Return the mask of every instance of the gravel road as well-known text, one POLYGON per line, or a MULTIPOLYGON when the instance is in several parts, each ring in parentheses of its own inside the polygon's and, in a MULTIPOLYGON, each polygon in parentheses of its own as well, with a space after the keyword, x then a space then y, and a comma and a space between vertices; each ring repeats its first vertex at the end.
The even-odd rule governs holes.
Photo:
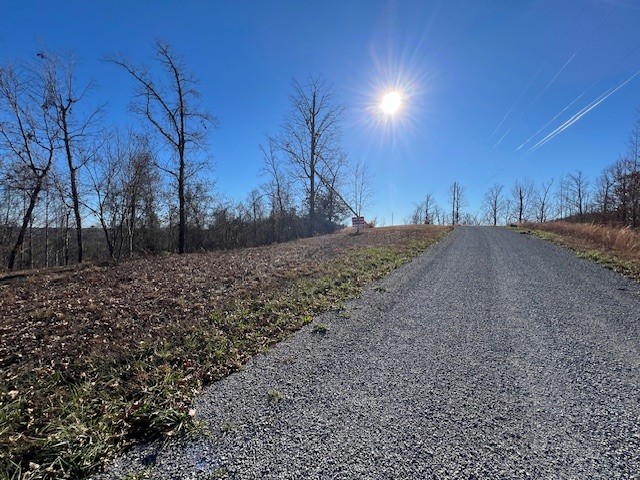
POLYGON ((212 478, 257 479, 640 479, 640 286, 620 276, 539 239, 500 228, 460 227, 434 248, 367 290, 362 298, 350 303, 345 312, 326 314, 315 320, 329 325, 326 333, 312 333, 311 325, 248 364, 247 368, 209 387, 196 404, 197 415, 209 423, 211 434, 208 438, 141 447, 117 461, 110 473, 99 478, 122 478, 126 474, 148 472, 153 479, 189 479, 212 478))

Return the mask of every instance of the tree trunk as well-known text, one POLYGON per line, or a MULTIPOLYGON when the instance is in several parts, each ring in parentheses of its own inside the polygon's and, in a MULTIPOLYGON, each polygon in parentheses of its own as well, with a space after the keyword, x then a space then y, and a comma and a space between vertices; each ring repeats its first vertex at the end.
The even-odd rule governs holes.
POLYGON ((17 255, 23 244, 32 215, 37 202, 37 198, 42 187, 42 177, 39 177, 37 181, 34 189, 29 197, 29 204, 23 218, 22 224, 18 234, 18 237, 10 253, 7 267, 11 272, 14 268, 17 255))
POLYGON ((72 202, 75 220, 76 228, 77 256, 78 263, 83 262, 83 249, 82 220, 80 210, 80 203, 77 182, 77 169, 73 163, 73 153, 71 147, 71 139, 69 135, 67 120, 67 113, 69 106, 65 106, 60 103, 60 113, 64 138, 65 151, 70 177, 70 182, 72 202))
POLYGON ((180 154, 180 161, 178 181, 179 212, 179 228, 178 251, 181 254, 185 253, 186 249, 186 222, 185 199, 185 173, 184 154, 183 150, 180 154))

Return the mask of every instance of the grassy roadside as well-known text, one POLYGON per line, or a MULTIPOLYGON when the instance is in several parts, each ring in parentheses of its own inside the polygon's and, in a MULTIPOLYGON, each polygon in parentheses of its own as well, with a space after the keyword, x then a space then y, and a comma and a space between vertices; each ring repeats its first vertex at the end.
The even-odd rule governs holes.
POLYGON ((640 232, 627 228, 619 228, 590 224, 578 224, 563 222, 548 222, 546 223, 523 223, 516 229, 521 232, 531 234, 543 239, 573 250, 578 257, 589 259, 626 276, 640 282, 640 232))
MULTIPOLYGON (((55 305, 44 308, 29 306, 29 301, 40 288, 36 277, 31 287, 15 297, 13 303, 25 300, 23 309, 13 310, 12 325, 4 326, 6 332, 23 328, 23 323, 33 323, 34 327, 14 336, 21 341, 2 360, 6 375, 0 386, 0 478, 14 480, 84 478, 101 468, 114 454, 141 440, 182 434, 198 430, 191 401, 203 386, 236 370, 250 357, 282 339, 311 321, 320 312, 341 308, 345 301, 360 294, 364 286, 408 261, 447 234, 448 228, 423 228, 383 243, 368 233, 374 241, 337 248, 316 243, 272 275, 277 281, 262 280, 247 272, 257 270, 263 256, 274 252, 264 250, 238 263, 256 262, 255 268, 248 265, 232 288, 182 318, 176 318, 165 305, 170 299, 156 298, 145 311, 114 319, 109 316, 125 310, 112 287, 101 297, 95 292, 75 305, 75 299, 63 297, 79 283, 84 289, 84 282, 58 278, 52 285, 65 284, 61 293, 66 311, 55 305), (40 333, 44 324, 54 324, 53 334, 61 347, 77 340, 76 354, 57 355, 40 333), (89 319, 79 330, 71 330, 73 317, 89 319), (111 299, 108 310, 101 298, 111 299), (113 337, 119 338, 117 344, 106 343, 113 337), (308 261, 309 252, 314 254, 314 261, 308 261), (317 255, 319 249, 331 254, 317 255), (251 279, 253 287, 244 287, 251 279)), ((205 284, 195 283, 187 289, 197 298, 205 296, 205 284)), ((178 313, 190 308, 188 301, 172 299, 178 313)), ((104 289, 107 282, 99 270, 94 283, 104 289)), ((142 277, 147 283, 156 281, 150 272, 142 277)), ((187 262, 179 272, 196 270, 187 262)), ((218 282, 233 283, 228 274, 218 282)))

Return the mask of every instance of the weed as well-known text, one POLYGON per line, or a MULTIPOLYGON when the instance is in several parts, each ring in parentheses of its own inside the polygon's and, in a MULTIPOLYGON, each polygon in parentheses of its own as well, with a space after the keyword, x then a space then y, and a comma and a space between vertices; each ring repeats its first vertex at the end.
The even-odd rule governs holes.
POLYGON ((329 330, 329 325, 325 323, 317 323, 313 325, 311 332, 315 334, 324 334, 328 332, 329 330))
POLYGON ((275 389, 272 389, 268 390, 267 395, 270 401, 277 403, 283 400, 284 400, 285 396, 283 392, 279 390, 275 389))
POLYGON ((121 480, 145 480, 150 479, 153 472, 150 467, 146 467, 129 473, 121 480))

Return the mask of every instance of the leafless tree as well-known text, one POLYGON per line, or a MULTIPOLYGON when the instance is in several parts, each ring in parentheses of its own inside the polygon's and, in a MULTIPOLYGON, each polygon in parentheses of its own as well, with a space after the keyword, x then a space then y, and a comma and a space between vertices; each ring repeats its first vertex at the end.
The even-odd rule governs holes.
POLYGON ((137 86, 136 99, 132 107, 133 111, 147 119, 152 128, 168 145, 172 151, 171 158, 176 159, 174 164, 157 165, 176 181, 178 204, 178 253, 186 252, 186 234, 187 224, 186 191, 188 181, 201 166, 189 155, 205 148, 206 132, 207 126, 217 126, 217 120, 208 112, 202 109, 199 103, 199 93, 195 77, 188 72, 183 59, 175 53, 167 42, 157 41, 155 61, 164 69, 166 77, 162 79, 155 77, 144 67, 134 65, 124 58, 113 56, 107 60, 122 68, 132 76, 137 86))
POLYGON ((568 195, 568 199, 577 212, 579 221, 582 222, 587 209, 588 199, 589 194, 588 189, 589 181, 584 175, 582 171, 578 170, 578 171, 568 176, 568 187, 567 191, 568 195))
POLYGON ((271 214, 280 218, 284 218, 286 212, 291 206, 291 185, 288 177, 281 160, 278 156, 276 141, 272 138, 268 136, 267 148, 260 144, 259 148, 263 156, 263 166, 261 170, 262 175, 268 177, 267 183, 263 187, 269 196, 271 203, 271 214))
POLYGON ((84 205, 97 217, 102 227, 110 258, 118 258, 122 253, 123 245, 126 241, 129 256, 133 256, 136 234, 141 223, 157 215, 157 209, 154 200, 156 193, 160 188, 160 179, 146 137, 130 131, 124 132, 114 130, 109 133, 95 158, 89 165, 87 170, 92 190, 91 201, 84 205))
POLYGON ((513 205, 511 199, 507 197, 504 202, 504 210, 503 208, 504 221, 505 225, 509 225, 511 221, 512 217, 512 215, 513 205))
POLYGON ((335 93, 322 77, 309 77, 304 85, 294 79, 292 83, 293 92, 290 96, 291 108, 285 119, 280 135, 274 138, 277 148, 285 153, 295 175, 302 182, 308 207, 309 233, 313 233, 316 228, 316 207, 317 195, 321 181, 321 170, 344 156, 340 148, 341 133, 341 125, 346 109, 344 105, 337 102, 335 93))
POLYGON ((624 161, 624 174, 625 178, 620 178, 620 183, 624 183, 626 196, 625 203, 627 207, 626 215, 628 219, 627 223, 636 229, 640 224, 640 119, 638 119, 629 135, 627 142, 628 149, 624 161))
POLYGON ((553 184, 553 178, 547 182, 543 182, 540 188, 534 191, 534 198, 536 210, 536 220, 539 222, 543 222, 547 221, 548 213, 549 209, 550 195, 550 191, 553 184))
POLYGON ((556 214, 556 218, 562 219, 566 218, 570 216, 572 212, 570 206, 568 202, 568 180, 563 174, 560 178, 556 188, 555 194, 556 214))
POLYGON ((439 209, 434 199, 434 196, 432 192, 428 192, 425 197, 424 201, 414 205, 414 209, 411 216, 405 219, 405 223, 418 224, 427 224, 436 223, 439 219, 439 209))
POLYGON ((504 208, 504 200, 502 192, 503 192, 504 186, 499 184, 495 184, 490 187, 490 189, 485 193, 482 204, 482 208, 484 215, 489 223, 496 226, 504 208))
POLYGON ((615 171, 614 166, 607 166, 596 179, 594 203, 594 207, 597 208, 601 215, 601 221, 605 223, 610 222, 611 215, 614 211, 615 186, 616 184, 615 171))
POLYGON ((449 197, 451 202, 451 224, 454 225, 459 224, 461 219, 460 211, 462 207, 465 203, 464 193, 464 189, 458 182, 454 182, 450 187, 449 193, 449 197))
MULTIPOLYGON (((345 190, 347 161, 347 156, 341 153, 337 155, 329 162, 323 162, 323 168, 318 173, 320 181, 320 187, 317 192, 316 198, 324 219, 331 223, 338 223, 347 216, 352 207, 347 203, 346 199, 340 192, 345 190)), ((318 208, 315 212, 318 213, 318 208)))
POLYGON ((433 210, 433 223, 436 224, 441 225, 445 225, 447 222, 445 213, 443 209, 436 203, 434 203, 433 210))
POLYGON ((52 117, 55 107, 51 79, 36 72, 5 65, 0 70, 0 137, 4 154, 10 163, 5 179, 14 189, 23 191, 27 200, 17 238, 9 254, 7 266, 10 271, 14 269, 18 253, 22 247, 41 191, 53 165, 56 146, 59 140, 60 132, 52 117))
POLYGON ((523 181, 517 180, 511 190, 512 199, 516 209, 518 223, 522 222, 527 220, 531 208, 531 204, 534 194, 534 187, 533 182, 529 179, 525 178, 523 181))
POLYGON ((363 212, 369 205, 374 195, 373 176, 368 164, 358 159, 352 167, 350 182, 351 187, 350 191, 349 200, 352 207, 355 211, 357 216, 362 216, 363 212))
POLYGON ((72 53, 61 55, 50 52, 41 51, 38 55, 42 65, 38 70, 49 86, 49 96, 55 121, 59 129, 61 145, 68 173, 69 198, 74 215, 77 247, 77 262, 83 262, 83 234, 82 230, 81 197, 79 183, 79 171, 85 165, 90 155, 82 149, 88 147, 87 139, 95 134, 103 107, 90 108, 84 113, 79 104, 86 104, 86 96, 91 88, 91 82, 79 89, 76 82, 76 68, 77 62, 72 53))
POLYGON ((279 155, 277 144, 273 138, 268 137, 267 147, 260 145, 264 163, 260 173, 266 178, 266 182, 261 186, 269 202, 270 241, 286 241, 299 236, 296 226, 298 222, 294 194, 294 180, 286 168, 288 164, 279 155))
POLYGON ((424 224, 435 224, 434 215, 434 211, 437 206, 433 192, 429 191, 425 196, 424 207, 424 224))

